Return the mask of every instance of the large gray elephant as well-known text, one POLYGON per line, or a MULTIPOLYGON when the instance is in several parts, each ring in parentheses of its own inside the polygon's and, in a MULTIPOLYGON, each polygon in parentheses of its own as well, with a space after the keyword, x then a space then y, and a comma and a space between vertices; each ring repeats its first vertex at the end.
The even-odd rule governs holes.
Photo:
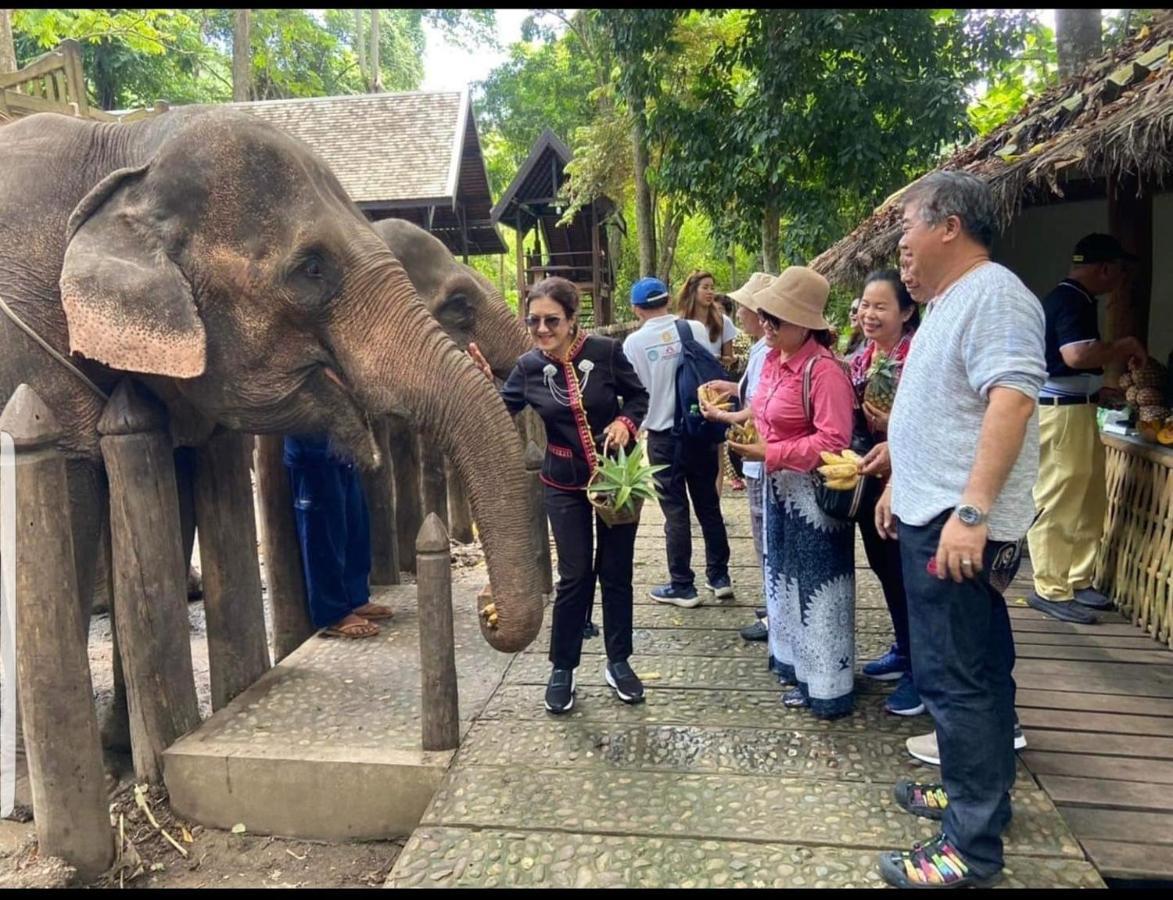
POLYGON ((385 219, 374 223, 373 227, 400 261, 420 297, 451 339, 464 349, 470 341, 475 341, 498 377, 505 378, 521 355, 531 349, 532 344, 516 315, 510 311, 500 294, 486 278, 474 269, 457 261, 444 243, 423 229, 403 219, 385 219))
MULTIPOLYGON (((324 163, 302 143, 242 112, 190 106, 133 124, 102 124, 51 114, 32 116, 0 128, 0 295, 19 318, 59 351, 72 357, 96 385, 108 393, 125 373, 132 373, 166 404, 176 445, 198 445, 218 426, 255 433, 327 431, 363 465, 375 465, 379 456, 367 419, 396 409, 437 425, 447 455, 468 485, 484 543, 497 613, 496 627, 480 622, 489 644, 508 652, 528 646, 540 628, 542 606, 527 525, 528 499, 519 440, 505 409, 483 377, 429 315, 398 260, 368 224, 324 163)), ((0 315, 0 406, 22 382, 31 386, 66 427, 61 447, 70 456, 70 485, 80 592, 87 597, 106 500, 96 426, 104 401, 5 317, 0 315)))

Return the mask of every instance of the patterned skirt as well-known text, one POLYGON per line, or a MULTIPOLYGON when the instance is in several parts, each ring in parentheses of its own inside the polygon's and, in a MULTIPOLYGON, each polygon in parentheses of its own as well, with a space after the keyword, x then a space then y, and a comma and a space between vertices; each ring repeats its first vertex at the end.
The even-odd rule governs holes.
POLYGON ((810 703, 811 711, 818 716, 838 716, 852 711, 854 704, 853 686, 855 646, 854 525, 828 517, 817 505, 810 474, 782 471, 768 475, 765 502, 765 586, 772 665, 779 674, 797 683, 810 703))

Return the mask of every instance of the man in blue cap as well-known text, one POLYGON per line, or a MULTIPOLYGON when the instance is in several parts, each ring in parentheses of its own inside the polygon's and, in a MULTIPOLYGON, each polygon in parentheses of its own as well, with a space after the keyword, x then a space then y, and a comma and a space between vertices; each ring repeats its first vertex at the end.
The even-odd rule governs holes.
MULTIPOLYGON (((642 423, 648 434, 648 450, 651 463, 670 466, 656 475, 664 516, 670 582, 649 591, 654 600, 687 608, 699 606, 702 601, 696 589, 691 561, 690 495, 705 541, 707 586, 720 600, 734 596, 728 569, 730 550, 716 485, 720 457, 718 444, 684 444, 678 448, 673 432, 676 408, 675 378, 682 351, 676 316, 667 311, 670 296, 667 286, 655 277, 644 277, 631 288, 631 305, 642 326, 626 338, 622 349, 649 393, 649 409, 642 423)), ((686 319, 695 340, 707 349, 708 337, 704 324, 686 319)))

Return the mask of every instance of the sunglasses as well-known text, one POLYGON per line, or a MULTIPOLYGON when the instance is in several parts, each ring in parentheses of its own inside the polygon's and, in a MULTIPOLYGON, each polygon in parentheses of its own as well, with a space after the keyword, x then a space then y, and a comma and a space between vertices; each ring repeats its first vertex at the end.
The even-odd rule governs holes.
POLYGON ((558 328, 561 323, 566 321, 564 317, 553 315, 546 316, 528 315, 524 320, 527 327, 531 330, 537 330, 538 327, 544 325, 546 329, 552 331, 558 328))
POLYGON ((776 330, 780 328, 784 324, 782 319, 763 311, 758 310, 758 315, 759 319, 763 325, 767 325, 776 330))

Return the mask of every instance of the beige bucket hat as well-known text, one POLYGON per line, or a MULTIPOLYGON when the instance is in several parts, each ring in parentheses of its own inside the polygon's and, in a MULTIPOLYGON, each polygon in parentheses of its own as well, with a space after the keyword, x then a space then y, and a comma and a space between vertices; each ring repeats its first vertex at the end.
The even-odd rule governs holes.
POLYGON ((753 294, 752 299, 758 311, 768 313, 788 323, 814 330, 824 330, 832 327, 823 316, 830 289, 828 281, 814 270, 800 266, 791 266, 783 271, 769 286, 753 294))
POLYGON ((775 276, 761 272, 754 272, 742 287, 727 294, 732 300, 754 312, 758 311, 753 299, 754 294, 765 289, 775 280, 775 276))

